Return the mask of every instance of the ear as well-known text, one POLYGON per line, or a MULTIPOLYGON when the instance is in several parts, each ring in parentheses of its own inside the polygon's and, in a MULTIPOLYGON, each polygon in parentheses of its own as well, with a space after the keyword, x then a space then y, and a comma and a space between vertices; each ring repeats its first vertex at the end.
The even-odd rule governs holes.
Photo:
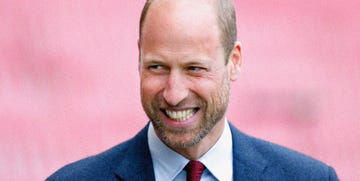
POLYGON ((141 53, 141 45, 140 38, 137 39, 138 54, 138 72, 140 73, 141 59, 142 54, 141 53))
POLYGON ((232 81, 236 81, 239 73, 240 73, 242 62, 241 48, 241 44, 238 40, 235 44, 233 49, 229 56, 228 65, 229 69, 230 79, 232 81))
POLYGON ((139 53, 140 51, 141 45, 140 38, 137 39, 137 45, 139 53))

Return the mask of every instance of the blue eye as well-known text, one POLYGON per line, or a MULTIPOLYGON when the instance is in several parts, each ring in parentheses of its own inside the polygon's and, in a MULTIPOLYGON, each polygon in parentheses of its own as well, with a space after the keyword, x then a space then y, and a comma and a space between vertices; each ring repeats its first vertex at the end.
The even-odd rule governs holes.
POLYGON ((158 65, 151 65, 147 68, 157 70, 162 68, 162 66, 158 65))
POLYGON ((147 69, 153 73, 156 74, 161 74, 166 73, 168 72, 168 68, 167 67, 162 65, 154 64, 155 65, 151 65, 147 66, 147 69))
POLYGON ((195 66, 189 66, 188 69, 190 71, 197 72, 205 70, 204 68, 195 66))

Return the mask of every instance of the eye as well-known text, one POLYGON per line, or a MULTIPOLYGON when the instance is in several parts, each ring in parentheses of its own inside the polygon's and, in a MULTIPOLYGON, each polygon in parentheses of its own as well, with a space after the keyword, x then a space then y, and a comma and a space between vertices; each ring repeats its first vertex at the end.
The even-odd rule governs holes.
POLYGON ((159 65, 152 65, 148 66, 148 69, 153 70, 158 70, 163 69, 163 66, 159 65))
POLYGON ((161 65, 157 64, 155 64, 147 66, 147 69, 152 72, 156 74, 158 74, 167 73, 168 69, 166 66, 161 65))
POLYGON ((207 70, 203 67, 195 66, 190 66, 186 69, 188 69, 188 71, 195 72, 199 72, 207 70))

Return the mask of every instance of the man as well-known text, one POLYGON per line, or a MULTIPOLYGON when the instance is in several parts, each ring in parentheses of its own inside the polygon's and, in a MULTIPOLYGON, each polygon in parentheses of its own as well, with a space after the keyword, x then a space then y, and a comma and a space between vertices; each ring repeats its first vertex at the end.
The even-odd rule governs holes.
POLYGON ((230 82, 236 80, 241 64, 241 46, 236 40, 236 28, 234 6, 230 0, 150 0, 145 3, 140 22, 140 35, 138 43, 139 51, 139 72, 141 80, 141 99, 143 108, 151 122, 132 139, 98 155, 90 157, 66 166, 47 179, 50 180, 184 180, 196 177, 207 180, 338 180, 333 168, 311 158, 279 146, 247 136, 240 132, 227 121, 225 114, 229 99, 230 82))

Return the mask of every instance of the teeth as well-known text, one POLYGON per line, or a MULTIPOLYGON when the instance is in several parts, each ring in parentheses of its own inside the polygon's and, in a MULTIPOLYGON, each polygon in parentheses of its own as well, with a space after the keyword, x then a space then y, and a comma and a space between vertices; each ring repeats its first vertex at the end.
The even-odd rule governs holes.
POLYGON ((172 119, 178 121, 184 121, 188 119, 193 116, 195 112, 194 109, 187 109, 189 110, 179 111, 173 111, 167 110, 165 111, 167 115, 168 116, 172 119))

